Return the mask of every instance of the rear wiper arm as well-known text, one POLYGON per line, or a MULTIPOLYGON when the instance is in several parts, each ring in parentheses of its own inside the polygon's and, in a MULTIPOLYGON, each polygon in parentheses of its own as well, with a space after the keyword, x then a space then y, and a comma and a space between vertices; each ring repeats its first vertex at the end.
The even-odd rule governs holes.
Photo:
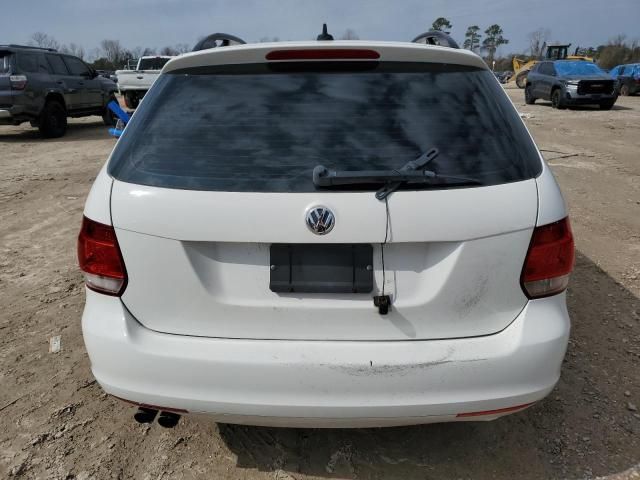
POLYGON ((401 168, 397 170, 374 170, 344 171, 330 170, 321 165, 317 165, 313 171, 313 181, 316 186, 327 187, 331 186, 344 185, 374 183, 384 183, 392 180, 398 182, 413 180, 418 180, 422 178, 433 178, 436 173, 429 171, 422 171, 426 164, 438 156, 439 152, 434 148, 415 159, 407 163, 401 168))
MULTIPOLYGON (((424 170, 425 166, 439 155, 439 151, 436 147, 422 154, 415 160, 407 162, 400 170, 401 172, 410 171, 415 172, 422 170, 422 173, 429 173, 429 178, 435 178, 436 176, 435 172, 427 170, 424 170)), ((395 191, 404 183, 408 183, 408 180, 399 180, 387 184, 378 190, 375 195, 378 200, 385 200, 389 195, 395 191)))
POLYGON ((376 192, 376 199, 383 200, 402 185, 406 183, 430 183, 435 179, 439 178, 474 184, 483 184, 480 180, 464 177, 441 175, 429 170, 423 170, 428 163, 437 157, 439 153, 438 149, 434 148, 408 163, 398 170, 379 170, 345 171, 330 170, 320 164, 313 169, 313 181, 316 186, 325 187, 344 185, 379 183, 387 184, 376 192))
POLYGON ((424 183, 433 183, 433 180, 441 179, 446 180, 452 180, 455 184, 476 185, 482 185, 485 183, 478 179, 467 177, 441 174, 431 171, 423 171, 419 172, 409 172, 407 173, 418 174, 407 179, 400 179, 396 181, 395 178, 377 191, 375 195, 378 200, 384 200, 392 193, 405 184, 424 183), (423 173, 423 177, 419 175, 423 173))

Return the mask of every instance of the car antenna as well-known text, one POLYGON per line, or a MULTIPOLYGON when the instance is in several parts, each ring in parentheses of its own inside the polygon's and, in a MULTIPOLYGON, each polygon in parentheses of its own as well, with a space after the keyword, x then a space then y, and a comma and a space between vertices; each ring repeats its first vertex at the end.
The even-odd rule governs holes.
POLYGON ((321 34, 317 36, 317 41, 329 41, 334 40, 334 37, 330 34, 328 33, 327 28, 327 24, 323 23, 322 33, 321 34))

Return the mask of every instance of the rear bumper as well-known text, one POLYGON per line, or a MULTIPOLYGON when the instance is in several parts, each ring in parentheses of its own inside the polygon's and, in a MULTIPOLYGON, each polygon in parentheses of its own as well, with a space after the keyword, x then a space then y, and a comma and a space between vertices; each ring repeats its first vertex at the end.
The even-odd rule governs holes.
POLYGON ((122 85, 118 85, 118 93, 122 95, 123 95, 128 92, 130 93, 134 93, 141 94, 145 93, 151 88, 148 86, 134 86, 122 85))
POLYGON ((22 105, 13 105, 15 106, 4 108, 0 108, 0 125, 17 125, 26 121, 34 119, 34 117, 26 112, 22 105))
POLYGON ((158 333, 144 328, 125 309, 119 299, 87 291, 87 299, 82 321, 83 333, 95 377, 106 392, 131 401, 213 415, 217 421, 261 425, 324 427, 388 426, 462 420, 491 420, 506 413, 502 412, 481 416, 457 417, 461 413, 495 410, 532 403, 545 397, 557 382, 569 335, 569 323, 564 294, 530 302, 513 323, 501 332, 490 336, 447 340, 378 342, 249 340, 202 338, 158 333))

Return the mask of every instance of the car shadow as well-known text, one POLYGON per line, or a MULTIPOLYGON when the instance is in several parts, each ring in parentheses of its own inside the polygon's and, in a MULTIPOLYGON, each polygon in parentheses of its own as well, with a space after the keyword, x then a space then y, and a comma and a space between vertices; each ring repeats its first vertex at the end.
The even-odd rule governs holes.
POLYGON ((640 418, 628 408, 627 401, 640 402, 640 353, 638 316, 640 301, 635 295, 618 283, 586 256, 577 251, 576 265, 568 295, 568 304, 572 322, 571 340, 559 383, 547 398, 525 411, 491 422, 457 423, 378 429, 297 429, 257 427, 222 424, 218 426, 221 437, 230 451, 237 455, 237 467, 275 473, 275 478, 299 478, 296 473, 326 478, 368 479, 379 478, 493 478, 561 478, 578 479, 620 472, 640 463, 640 418))
MULTIPOLYGON (((572 106, 567 106, 566 108, 567 110, 586 111, 603 111, 596 105, 574 105, 572 106)), ((551 102, 543 101, 537 98, 535 105, 544 106, 544 107, 553 108, 551 102)), ((616 104, 610 110, 622 110, 620 111, 629 110, 634 110, 630 107, 627 107, 616 104)))
POLYGON ((40 133, 37 128, 28 126, 28 123, 18 127, 6 126, 0 126, 0 143, 4 142, 11 143, 35 142, 50 143, 58 143, 72 141, 79 141, 102 140, 110 138, 115 138, 109 135, 108 128, 99 117, 95 117, 96 120, 77 122, 70 120, 68 124, 68 128, 66 133, 63 137, 50 139, 44 138, 40 133))

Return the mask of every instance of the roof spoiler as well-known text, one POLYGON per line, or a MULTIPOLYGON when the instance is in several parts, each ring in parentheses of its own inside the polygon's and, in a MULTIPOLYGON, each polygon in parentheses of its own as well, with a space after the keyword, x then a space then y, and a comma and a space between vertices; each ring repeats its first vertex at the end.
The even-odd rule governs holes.
POLYGON ((437 45, 452 48, 459 49, 459 46, 455 40, 450 36, 446 33, 440 31, 432 30, 419 35, 413 39, 411 43, 422 43, 430 45, 437 45))
POLYGON ((200 40, 194 47, 192 51, 198 51, 213 48, 223 47, 227 46, 236 45, 246 44, 246 42, 240 38, 233 35, 222 33, 214 33, 200 40))
POLYGON ((42 47, 26 45, 12 44, 2 44, 4 45, 0 45, 0 47, 9 48, 29 49, 38 50, 48 51, 53 52, 57 52, 57 50, 53 48, 42 47))

